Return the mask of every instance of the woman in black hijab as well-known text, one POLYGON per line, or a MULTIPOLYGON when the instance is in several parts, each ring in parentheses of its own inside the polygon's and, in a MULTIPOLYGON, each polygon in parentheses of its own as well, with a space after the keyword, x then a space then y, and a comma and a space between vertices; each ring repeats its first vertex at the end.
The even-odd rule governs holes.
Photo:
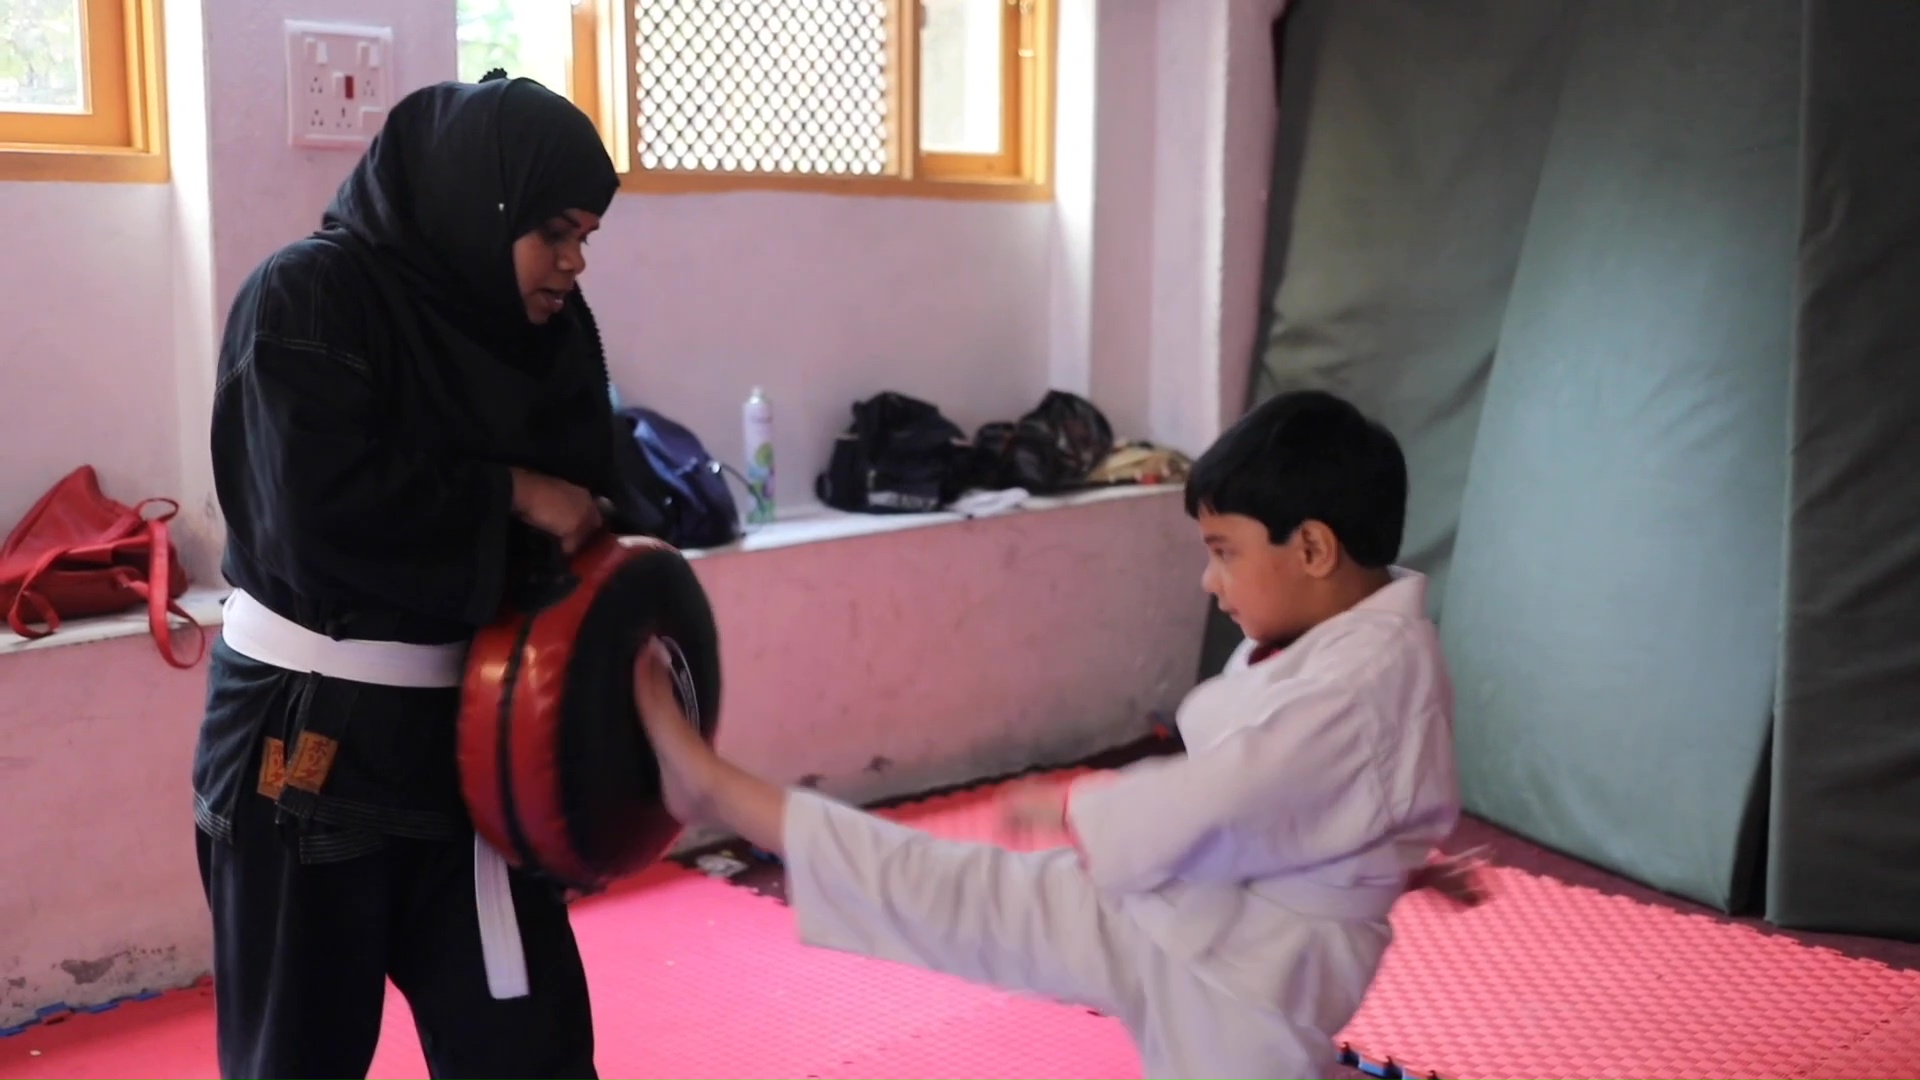
POLYGON ((465 642, 497 613, 516 559, 555 545, 570 551, 597 530, 615 492, 611 403, 597 330, 577 288, 587 240, 612 202, 619 179, 591 121, 570 103, 527 79, 429 86, 402 99, 325 214, 321 230, 270 255, 241 286, 224 333, 211 429, 216 489, 229 528, 223 571, 236 590, 210 664, 206 712, 193 766, 200 869, 213 917, 220 1068, 224 1077, 365 1076, 378 1038, 387 979, 409 999, 433 1076, 593 1077, 595 1071, 586 979, 560 894, 482 857, 459 795, 454 734, 465 642))

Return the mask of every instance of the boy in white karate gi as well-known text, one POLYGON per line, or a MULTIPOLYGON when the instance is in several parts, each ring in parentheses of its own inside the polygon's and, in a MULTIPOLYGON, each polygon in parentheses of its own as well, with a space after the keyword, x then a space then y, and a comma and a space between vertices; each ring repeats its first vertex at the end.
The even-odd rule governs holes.
POLYGON ((684 823, 716 823, 785 858, 791 903, 803 941, 1086 1005, 1121 1020, 1135 1039, 1148 1077, 1323 1077, 1336 1063, 1335 1037, 1356 1012, 1392 938, 1387 913, 1407 887, 1437 886, 1470 903, 1478 897, 1458 864, 1436 871, 1427 857, 1453 830, 1459 810, 1451 736, 1452 693, 1420 575, 1393 567, 1402 539, 1407 483, 1403 454, 1390 433, 1335 396, 1308 391, 1271 398, 1225 433, 1193 466, 1185 497, 1209 554, 1202 584, 1248 637, 1221 675, 1192 690, 1176 714, 1186 751, 1063 785, 1027 785, 1010 798, 1005 816, 1017 828, 1061 828, 1073 845, 1035 853, 936 838, 805 790, 783 790, 717 757, 686 725, 656 646, 636 666, 636 698, 661 765, 668 808, 684 823))

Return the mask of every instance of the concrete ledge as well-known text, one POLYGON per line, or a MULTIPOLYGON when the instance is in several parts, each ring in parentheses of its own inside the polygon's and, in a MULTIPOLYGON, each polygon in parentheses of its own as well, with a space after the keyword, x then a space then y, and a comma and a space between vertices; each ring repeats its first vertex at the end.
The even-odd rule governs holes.
MULTIPOLYGON (((816 505, 806 505, 768 525, 756 527, 733 545, 683 552, 690 559, 749 554, 809 544, 845 540, 996 517, 1177 493, 1178 486, 1119 486, 1051 497, 1032 497, 1017 508, 979 517, 953 512, 892 515, 871 515, 840 512, 816 505)), ((149 633, 148 614, 143 608, 106 616, 64 620, 59 630, 39 638, 24 638, 0 625, 0 656, 43 649, 90 644, 149 633)), ((223 601, 231 590, 224 584, 192 587, 178 602, 209 634, 221 623, 223 601)), ((178 629, 185 625, 175 618, 171 624, 178 629)))

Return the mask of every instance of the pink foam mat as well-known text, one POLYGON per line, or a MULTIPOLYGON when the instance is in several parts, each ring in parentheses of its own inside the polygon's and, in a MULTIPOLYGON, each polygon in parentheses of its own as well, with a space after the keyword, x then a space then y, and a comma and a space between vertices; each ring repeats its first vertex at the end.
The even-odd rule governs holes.
MULTIPOLYGON (((1503 866, 1493 870, 1494 899, 1469 912, 1422 893, 1408 897, 1395 912, 1396 940, 1369 1000, 1341 1038, 1361 1057, 1418 1075, 1476 1077, 1920 1077, 1920 974, 1777 934, 1545 874, 1503 866)), ((1138 1059, 1118 1024, 1079 1008, 1005 994, 916 970, 803 947, 794 938, 790 913, 776 901, 673 866, 660 866, 618 891, 577 906, 575 923, 590 973, 602 1075, 706 1077, 1138 1077, 1138 1059)), ((0 1041, 0 1077, 215 1077, 211 991, 198 987, 30 1028, 0 1041)), ((995 840, 993 791, 984 788, 895 807, 887 814, 942 836, 995 840)), ((372 1077, 422 1077, 426 1071, 403 999, 392 993, 372 1077)))

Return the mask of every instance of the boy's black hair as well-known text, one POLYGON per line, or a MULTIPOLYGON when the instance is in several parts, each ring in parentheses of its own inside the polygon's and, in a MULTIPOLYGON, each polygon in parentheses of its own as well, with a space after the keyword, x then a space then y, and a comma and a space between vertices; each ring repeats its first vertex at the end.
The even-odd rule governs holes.
POLYGON ((1343 399, 1323 391, 1300 391, 1280 394, 1261 404, 1223 433, 1192 467, 1185 489, 1186 512, 1196 519, 1200 511, 1248 516, 1265 525, 1274 544, 1285 543, 1308 519, 1325 523, 1354 562, 1369 568, 1387 567, 1398 558, 1404 530, 1408 483, 1404 457, 1395 436, 1343 399))

